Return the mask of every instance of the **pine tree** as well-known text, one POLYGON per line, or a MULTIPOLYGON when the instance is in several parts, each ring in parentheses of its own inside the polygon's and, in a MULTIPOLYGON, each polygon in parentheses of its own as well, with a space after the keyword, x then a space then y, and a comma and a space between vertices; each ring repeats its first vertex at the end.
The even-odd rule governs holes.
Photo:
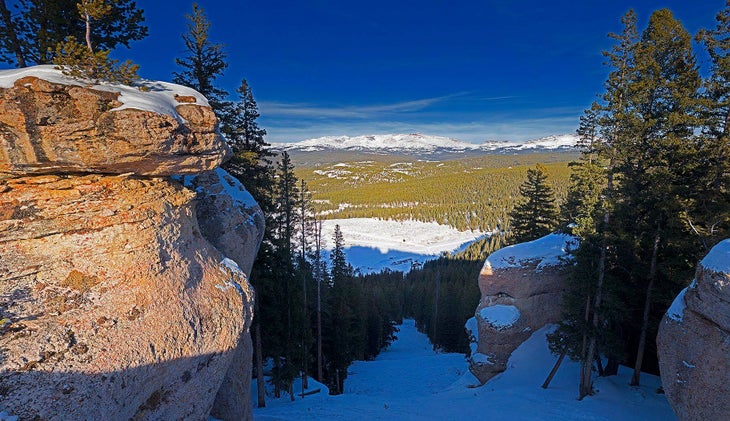
MULTIPOLYGON (((0 60, 22 67, 33 64, 51 64, 59 51, 59 44, 66 42, 69 36, 76 40, 86 39, 87 31, 87 19, 79 18, 79 4, 83 7, 92 3, 102 3, 96 0, 85 0, 80 3, 76 0, 20 0, 18 4, 19 13, 17 18, 6 16, 3 10, 4 2, 0 6, 0 13, 5 27, 0 38, 0 60)), ((105 0, 102 5, 107 11, 94 19, 93 30, 89 34, 88 43, 92 44, 96 51, 111 51, 122 45, 129 48, 130 42, 142 39, 147 36, 148 29, 144 24, 143 10, 138 9, 134 0, 105 0)))
POLYGON ((689 230, 700 238, 705 254, 719 241, 730 236, 730 164, 730 2, 716 17, 717 26, 710 30, 701 30, 696 39, 704 44, 710 56, 712 65, 710 78, 705 82, 702 112, 702 135, 696 137, 696 155, 694 160, 697 164, 687 170, 687 176, 693 180, 694 188, 687 190, 683 196, 684 201, 682 216, 689 230))
POLYGON ((344 386, 344 381, 347 375, 347 368, 354 359, 352 352, 352 339, 356 333, 351 328, 352 321, 356 316, 352 311, 349 300, 354 297, 349 295, 349 284, 352 280, 353 273, 352 268, 347 262, 344 250, 344 239, 340 227, 336 224, 333 236, 334 247, 330 253, 331 267, 331 288, 329 308, 329 316, 326 321, 327 329, 325 336, 326 346, 325 355, 327 356, 328 370, 330 374, 331 394, 343 394, 344 386))
POLYGON ((206 97, 211 107, 220 120, 229 110, 231 103, 226 100, 228 93, 224 90, 215 86, 215 79, 222 75, 227 66, 225 53, 222 44, 210 42, 208 32, 211 24, 205 15, 204 11, 197 3, 193 3, 193 13, 186 15, 187 22, 187 31, 182 36, 188 55, 182 58, 176 58, 175 63, 182 68, 182 72, 173 72, 173 82, 193 88, 206 97))
MULTIPOLYGON (((613 279, 609 274, 613 257, 608 253, 612 239, 609 232, 612 219, 617 146, 622 144, 622 139, 629 137, 625 121, 631 114, 627 99, 638 38, 635 13, 630 9, 622 18, 623 30, 620 34, 608 34, 617 42, 610 50, 602 52, 611 71, 604 85, 606 90, 602 96, 603 102, 593 104, 581 118, 579 131, 582 154, 580 160, 571 164, 571 182, 565 204, 562 209, 564 224, 572 223, 571 232, 580 239, 579 247, 573 251, 574 265, 563 300, 563 318, 558 328, 549 338, 551 352, 560 355, 556 369, 565 354, 581 364, 579 380, 579 399, 594 393, 592 376, 594 361, 599 353, 609 357, 610 367, 604 374, 613 374, 621 352, 614 335, 621 311, 612 297, 613 279)), ((547 387, 550 375, 543 386, 547 387)))
POLYGON ((13 18, 6 4, 5 0, 0 0, 0 19, 2 19, 2 24, 0 27, 0 62, 13 63, 13 59, 19 68, 26 67, 25 55, 18 34, 21 29, 21 23, 19 19, 13 18))
POLYGON ((238 101, 226 109, 224 118, 220 123, 220 128, 233 152, 233 157, 227 162, 222 167, 244 183, 257 201, 266 203, 270 201, 266 196, 271 189, 272 177, 271 173, 272 163, 271 158, 275 155, 269 148, 269 144, 265 142, 266 130, 259 127, 257 120, 260 115, 250 87, 245 78, 236 92, 239 94, 238 101))
POLYGON ((527 169, 527 179, 520 185, 520 193, 525 201, 517 205, 510 214, 513 240, 517 242, 530 241, 549 234, 556 227, 557 213, 555 206, 555 201, 552 190, 548 184, 545 168, 539 164, 533 169, 527 169))
POLYGON ((691 37, 667 8, 653 12, 636 48, 634 68, 627 98, 633 113, 626 125, 633 139, 619 145, 620 155, 618 169, 621 175, 619 211, 625 224, 622 229, 637 246, 636 253, 639 262, 648 262, 648 267, 638 264, 633 267, 645 272, 636 274, 636 278, 646 291, 632 384, 638 385, 650 322, 650 314, 655 289, 665 277, 672 278, 686 270, 686 262, 678 256, 665 256, 672 238, 678 235, 680 205, 676 199, 681 185, 681 173, 693 153, 687 148, 694 131, 699 125, 697 97, 701 82, 691 44, 691 37), (674 265, 673 276, 664 271, 674 265))
POLYGON ((78 13, 85 24, 85 46, 78 42, 74 36, 68 36, 65 41, 57 44, 53 63, 67 75, 96 82, 100 80, 129 84, 138 79, 137 71, 139 66, 127 61, 121 64, 117 61, 109 58, 110 50, 95 51, 92 41, 92 26, 99 22, 113 12, 112 6, 103 0, 84 0, 77 4, 78 13))

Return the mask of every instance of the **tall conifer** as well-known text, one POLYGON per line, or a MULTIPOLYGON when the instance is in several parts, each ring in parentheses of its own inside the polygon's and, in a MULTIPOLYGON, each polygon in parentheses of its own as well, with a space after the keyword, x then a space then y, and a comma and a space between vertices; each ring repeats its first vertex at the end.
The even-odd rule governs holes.
POLYGON ((516 206, 510 214, 513 240, 519 242, 531 241, 548 234, 556 227, 557 215, 554 196, 551 188, 547 182, 547 175, 542 165, 538 164, 534 169, 528 169, 526 180, 520 185, 520 193, 524 201, 516 206))
POLYGON ((193 88, 205 96, 220 120, 232 104, 226 99, 228 93, 215 85, 215 79, 222 75, 227 66, 225 52, 222 44, 210 42, 209 33, 210 24, 203 10, 197 3, 193 3, 193 13, 186 15, 187 22, 187 31, 182 36, 188 56, 175 59, 176 64, 181 67, 182 71, 173 73, 173 82, 193 88))

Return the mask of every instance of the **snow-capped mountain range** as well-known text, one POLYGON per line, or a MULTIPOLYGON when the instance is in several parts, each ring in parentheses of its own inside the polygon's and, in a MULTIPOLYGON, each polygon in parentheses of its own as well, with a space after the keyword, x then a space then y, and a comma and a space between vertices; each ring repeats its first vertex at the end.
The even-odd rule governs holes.
POLYGON ((497 153, 512 153, 532 151, 567 150, 572 150, 579 138, 572 134, 555 135, 524 142, 496 141, 490 141, 480 144, 470 143, 447 137, 426 135, 418 133, 411 134, 395 134, 351 136, 327 136, 291 143, 278 143, 271 146, 277 149, 300 152, 342 151, 380 153, 394 152, 427 154, 446 153, 488 152, 497 153))

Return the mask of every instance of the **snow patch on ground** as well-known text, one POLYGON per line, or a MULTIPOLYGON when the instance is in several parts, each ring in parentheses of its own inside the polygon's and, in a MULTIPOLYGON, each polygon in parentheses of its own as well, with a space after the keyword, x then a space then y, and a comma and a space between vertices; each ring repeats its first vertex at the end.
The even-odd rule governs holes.
POLYGON ((416 221, 395 221, 366 218, 354 218, 350 219, 341 219, 323 220, 322 237, 325 243, 325 248, 331 250, 334 246, 333 235, 335 226, 339 224, 345 243, 345 252, 349 263, 364 273, 376 272, 385 269, 409 271, 413 265, 420 265, 429 260, 436 259, 441 253, 459 251, 470 243, 488 234, 481 232, 459 231, 451 227, 432 222, 428 223, 416 221))
POLYGON ((497 304, 497 305, 488 306, 481 309, 479 313, 482 319, 486 321, 497 330, 502 330, 511 327, 520 318, 521 314, 517 307, 510 305, 497 304))
POLYGON ((557 266, 563 264, 565 260, 569 258, 568 252, 577 246, 577 239, 572 236, 564 234, 550 234, 546 236, 533 241, 518 244, 503 248, 492 253, 487 259, 486 264, 493 269, 501 269, 519 267, 524 267, 525 264, 537 262, 537 269, 538 271, 549 266, 557 266))
POLYGON ((704 259, 701 261, 701 265, 706 269, 721 273, 730 274, 730 239, 725 239, 714 246, 704 259))
POLYGON ((660 377, 642 374, 642 387, 628 387, 632 370, 621 366, 618 376, 595 379, 597 394, 577 401, 579 364, 565 359, 547 390, 539 387, 557 359, 549 351, 545 336, 552 328, 547 326, 536 332, 512 354, 505 371, 481 387, 467 369, 467 363, 462 354, 442 353, 435 352, 425 335, 418 333, 412 320, 405 320, 395 342, 373 361, 358 361, 351 366, 345 384, 345 394, 337 396, 314 395, 289 401, 289 397, 267 401, 267 408, 254 408, 254 418, 259 421, 272 420, 478 420, 641 420, 672 420, 676 419, 664 395, 655 392, 661 386, 660 377))
POLYGON ((5 411, 1 411, 0 414, 0 421, 18 421, 19 416, 13 416, 9 414, 5 411))
POLYGON ((4 70, 0 71, 0 88, 11 88, 17 80, 27 76, 34 76, 49 82, 77 86, 85 86, 95 90, 120 93, 119 100, 123 105, 112 110, 115 111, 129 108, 169 115, 181 122, 185 120, 176 112, 176 107, 181 104, 175 99, 175 95, 194 97, 197 105, 208 106, 208 102, 204 96, 193 89, 179 85, 165 82, 141 80, 135 87, 112 83, 90 84, 86 81, 69 77, 65 75, 53 65, 42 65, 18 69, 4 70), (140 87, 146 88, 145 92, 139 89, 140 87))

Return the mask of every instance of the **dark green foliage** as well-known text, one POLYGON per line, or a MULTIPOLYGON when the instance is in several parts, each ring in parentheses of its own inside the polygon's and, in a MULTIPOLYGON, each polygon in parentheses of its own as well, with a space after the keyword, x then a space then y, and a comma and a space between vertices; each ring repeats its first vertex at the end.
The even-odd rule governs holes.
POLYGON ((702 31, 698 37, 708 47, 713 63, 713 75, 703 85, 697 67, 690 36, 666 8, 653 12, 646 29, 638 36, 635 14, 631 11, 623 18, 625 29, 620 35, 611 35, 617 42, 616 46, 604 54, 611 69, 601 103, 593 106, 582 119, 581 129, 586 141, 581 159, 572 165, 571 184, 562 214, 564 222, 573 222, 572 230, 582 241, 574 254, 575 264, 564 303, 565 319, 549 340, 554 353, 568 352, 569 357, 582 361, 581 396, 592 393, 590 378, 594 350, 613 361, 634 365, 633 384, 638 384, 640 370, 656 371, 655 337, 659 321, 674 297, 690 280, 696 263, 716 241, 728 235, 728 141, 725 133, 728 113, 727 54, 730 9, 726 8, 718 17, 718 27, 709 31, 702 31))
POLYGON ((503 235, 496 234, 471 244, 465 251, 455 255, 444 255, 437 259, 425 263, 422 268, 415 268, 405 275, 405 316, 415 319, 417 328, 428 335, 435 348, 448 352, 469 353, 469 341, 464 326, 467 320, 473 316, 480 298, 480 293, 477 282, 479 273, 483 266, 487 256, 492 252, 502 247, 504 239, 503 235))
MULTIPOLYGON (((4 18, 4 24, 10 22, 12 26, 2 29, 0 40, 0 61, 22 66, 36 64, 51 64, 56 55, 58 46, 69 37, 81 40, 86 38, 86 21, 79 18, 79 10, 76 4, 83 3, 76 0, 20 0, 19 5, 19 12, 15 18, 4 18)), ((131 42, 144 38, 148 31, 144 23, 143 13, 133 0, 109 0, 104 2, 109 11, 94 19, 90 40, 95 51, 112 51, 120 45, 129 48, 131 42)))
POLYGON ((90 51, 86 46, 79 43, 71 36, 65 41, 57 45, 56 52, 53 62, 66 75, 94 83, 102 81, 112 82, 130 85, 139 79, 137 72, 139 66, 128 61, 120 64, 117 60, 108 58, 110 51, 90 51))
POLYGON ((212 43, 209 39, 208 31, 210 24, 202 8, 193 2, 193 13, 185 16, 188 20, 187 31, 182 37, 186 47, 187 56, 182 58, 176 58, 175 63, 182 68, 182 72, 173 72, 173 82, 193 88, 205 96, 218 117, 222 120, 231 104, 226 98, 229 94, 224 90, 215 86, 215 79, 223 74, 223 71, 227 68, 226 57, 222 44, 212 43))
POLYGON ((547 182, 546 168, 538 163, 535 168, 527 170, 527 178, 520 186, 520 193, 523 199, 510 213, 511 231, 514 242, 522 242, 531 241, 551 233, 555 229, 557 222, 557 212, 554 195, 551 188, 547 182))

